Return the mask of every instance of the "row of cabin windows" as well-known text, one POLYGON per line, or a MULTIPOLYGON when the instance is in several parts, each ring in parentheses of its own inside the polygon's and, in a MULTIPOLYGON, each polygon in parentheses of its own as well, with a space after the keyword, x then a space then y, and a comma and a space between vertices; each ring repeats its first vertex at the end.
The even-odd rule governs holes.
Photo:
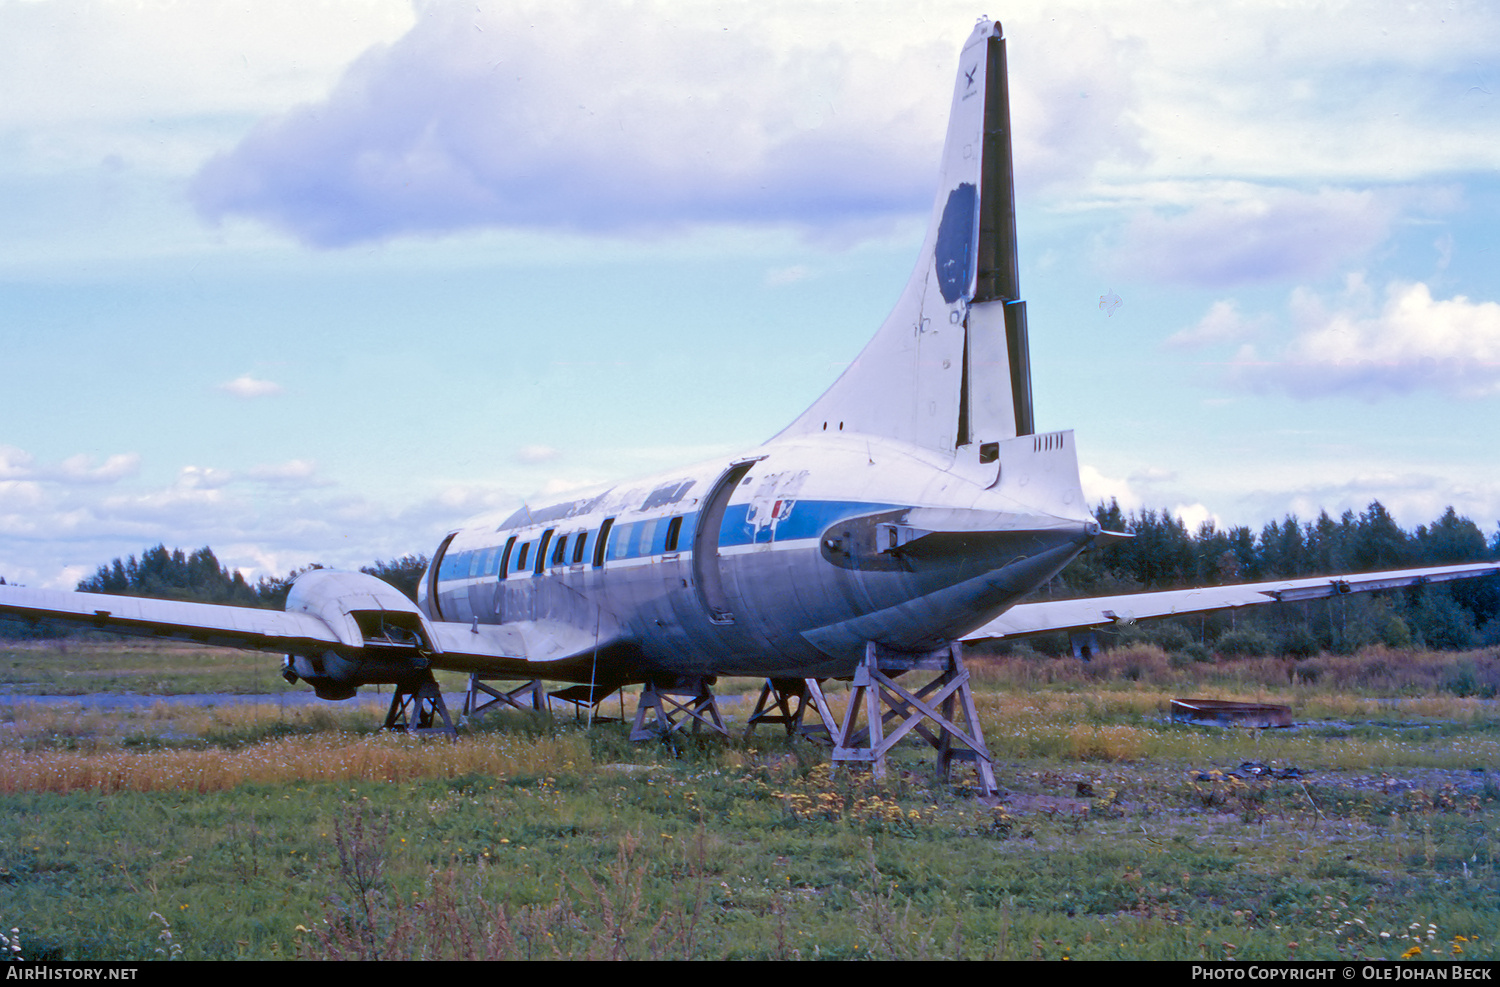
MULTIPOLYGON (((494 575, 504 578, 530 569, 539 576, 548 566, 581 565, 589 555, 591 531, 586 530, 568 533, 554 539, 556 529, 548 529, 535 541, 518 542, 517 536, 512 535, 504 546, 464 553, 444 563, 441 578, 472 578, 494 575)), ((616 519, 608 518, 603 522, 592 543, 592 566, 600 569, 608 559, 650 554, 651 533, 660 519, 638 522, 625 526, 624 542, 616 548, 629 556, 609 555, 610 537, 616 519)), ((669 518, 659 551, 670 554, 679 551, 684 518, 679 515, 669 518)))
MULTIPOLYGON (((659 518, 622 526, 623 536, 612 545, 610 536, 615 520, 611 518, 605 520, 594 540, 592 552, 592 563, 595 568, 602 567, 606 561, 655 553, 649 548, 651 531, 657 526, 659 518)), ((563 535, 553 540, 555 529, 548 529, 536 543, 534 573, 541 574, 547 566, 581 565, 588 554, 590 532, 586 531, 563 535)), ((678 551, 683 524, 683 516, 669 518, 658 552, 673 553, 678 551)), ((531 546, 529 542, 522 544, 513 568, 506 571, 520 573, 528 568, 528 556, 531 546)), ((513 545, 508 543, 506 555, 510 555, 513 545)))

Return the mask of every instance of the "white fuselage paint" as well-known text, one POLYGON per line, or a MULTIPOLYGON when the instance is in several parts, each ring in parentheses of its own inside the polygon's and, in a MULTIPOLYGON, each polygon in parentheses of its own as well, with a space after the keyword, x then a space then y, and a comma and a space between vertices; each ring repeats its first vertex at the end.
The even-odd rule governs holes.
MULTIPOLYGON (((801 677, 850 674, 870 639, 903 651, 933 647, 983 624, 1059 571, 1099 530, 1081 501, 1070 432, 1001 442, 999 470, 897 442, 859 435, 801 436, 776 440, 746 454, 579 495, 507 518, 484 518, 448 538, 423 585, 422 608, 431 620, 517 627, 530 632, 526 651, 540 677, 586 679, 599 673, 585 657, 589 638, 609 646, 609 672, 620 677, 718 675, 801 677), (547 671, 535 645, 538 636, 566 637, 557 650, 571 657, 547 671), (727 474, 720 522, 704 528, 713 493, 727 474)), ((515 672, 507 661, 491 670, 515 672)), ((484 671, 469 660, 463 670, 484 671)))

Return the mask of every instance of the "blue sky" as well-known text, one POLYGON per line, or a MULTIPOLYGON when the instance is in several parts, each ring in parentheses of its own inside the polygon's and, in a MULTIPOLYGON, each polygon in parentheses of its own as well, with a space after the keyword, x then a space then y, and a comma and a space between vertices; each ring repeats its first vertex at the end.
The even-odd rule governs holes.
POLYGON ((732 453, 771 436, 821 393, 879 324, 912 265, 931 202, 958 48, 980 12, 1000 17, 1010 41, 1023 291, 1029 303, 1038 427, 1075 429, 1088 494, 1257 529, 1268 520, 1384 504, 1409 528, 1453 505, 1491 534, 1500 520, 1500 255, 1500 13, 1485 3, 1025 3, 986 11, 951 3, 814 2, 413 4, 399 0, 116 2, 102 0, 0 0, 0 505, 0 577, 37 586, 68 586, 117 554, 207 544, 252 578, 315 562, 348 566, 431 548, 465 516, 569 488, 732 453))

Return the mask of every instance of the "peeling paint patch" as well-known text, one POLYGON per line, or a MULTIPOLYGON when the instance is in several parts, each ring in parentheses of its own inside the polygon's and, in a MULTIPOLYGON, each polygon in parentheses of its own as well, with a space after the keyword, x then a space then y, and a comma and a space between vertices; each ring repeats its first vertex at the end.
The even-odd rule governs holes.
POLYGON ((962 183, 952 190, 945 205, 938 229, 934 253, 936 272, 942 297, 950 304, 958 300, 968 288, 972 275, 977 190, 974 184, 962 183))
POLYGON ((653 490, 638 510, 644 511, 679 502, 697 481, 690 479, 667 484, 653 490))
POLYGON ((608 495, 607 492, 594 498, 567 502, 535 508, 524 506, 508 517, 496 527, 497 531, 560 520, 592 513, 598 510, 608 495))

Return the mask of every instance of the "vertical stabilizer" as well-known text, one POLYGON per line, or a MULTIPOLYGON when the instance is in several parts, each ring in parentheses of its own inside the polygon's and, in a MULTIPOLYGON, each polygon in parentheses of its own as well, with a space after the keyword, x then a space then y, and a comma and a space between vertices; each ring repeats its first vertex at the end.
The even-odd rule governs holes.
POLYGON ((781 434, 786 436, 825 432, 875 435, 991 462, 998 441, 1033 432, 1024 303, 1019 298, 1005 42, 999 24, 982 20, 963 47, 943 153, 940 186, 918 263, 894 308, 872 340, 829 390, 781 434))

